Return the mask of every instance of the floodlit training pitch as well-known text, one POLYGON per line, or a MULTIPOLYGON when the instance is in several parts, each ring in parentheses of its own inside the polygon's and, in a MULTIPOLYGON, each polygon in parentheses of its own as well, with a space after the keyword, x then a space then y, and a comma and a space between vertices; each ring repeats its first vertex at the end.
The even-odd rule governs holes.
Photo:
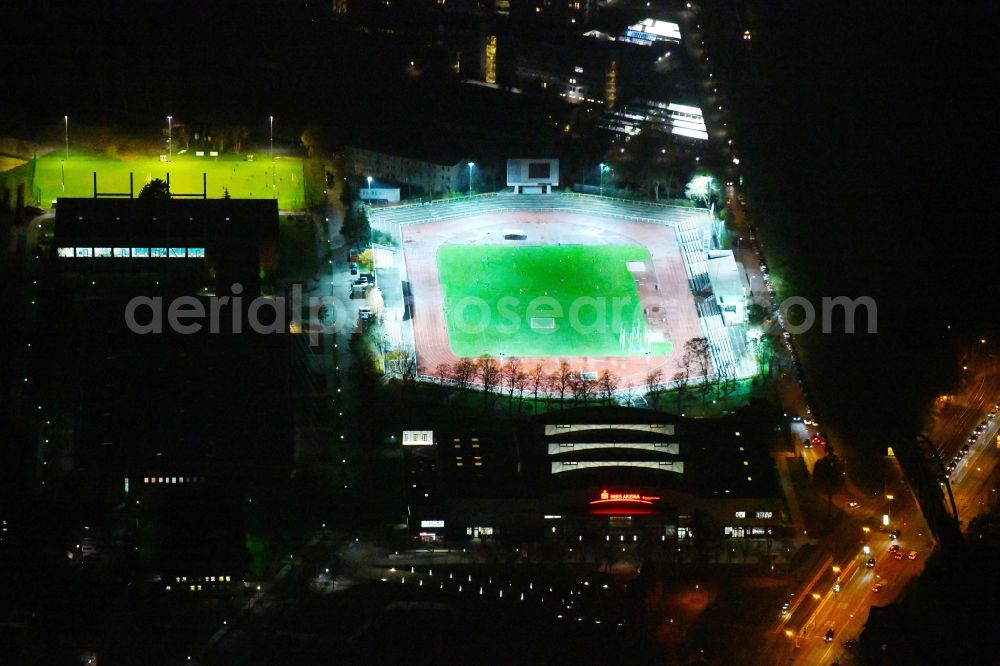
POLYGON ((503 355, 516 357, 589 356, 669 355, 672 347, 669 341, 647 343, 646 324, 632 267, 643 271, 651 258, 647 249, 639 245, 468 245, 444 244, 437 250, 438 269, 444 292, 444 307, 450 347, 456 356, 503 355))
POLYGON ((97 172, 99 193, 129 193, 129 172, 134 174, 135 196, 148 181, 158 178, 165 180, 169 171, 172 192, 179 194, 202 193, 202 173, 207 174, 207 197, 223 198, 227 189, 232 198, 277 199, 281 210, 301 209, 306 205, 302 159, 283 156, 275 157, 272 188, 272 163, 267 154, 256 154, 255 161, 247 161, 244 155, 225 155, 218 157, 198 157, 190 153, 174 156, 172 162, 163 162, 157 157, 120 160, 97 156, 72 155, 66 162, 58 152, 38 158, 33 187, 40 202, 46 203, 60 197, 89 197, 93 195, 93 173, 97 172))

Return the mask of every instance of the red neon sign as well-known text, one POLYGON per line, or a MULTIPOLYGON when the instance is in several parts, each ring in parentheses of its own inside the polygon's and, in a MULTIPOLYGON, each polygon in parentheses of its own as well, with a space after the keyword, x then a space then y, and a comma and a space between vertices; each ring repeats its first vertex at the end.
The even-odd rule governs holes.
POLYGON ((650 505, 661 499, 659 496, 644 495, 640 493, 628 492, 610 492, 605 489, 602 490, 598 499, 590 501, 590 506, 612 504, 627 504, 650 505))

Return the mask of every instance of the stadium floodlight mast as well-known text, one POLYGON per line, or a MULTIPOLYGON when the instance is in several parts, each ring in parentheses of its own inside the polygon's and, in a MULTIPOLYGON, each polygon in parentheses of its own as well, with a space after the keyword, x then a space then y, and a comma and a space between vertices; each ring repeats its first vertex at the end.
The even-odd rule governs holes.
POLYGON ((270 130, 269 134, 270 148, 270 155, 272 179, 272 192, 276 199, 276 177, 274 165, 273 146, 273 115, 269 115, 269 124, 270 130))
POLYGON ((469 169, 469 196, 472 196, 472 188, 473 168, 475 167, 475 163, 470 161, 467 165, 469 169))
POLYGON ((168 162, 172 162, 172 116, 168 114, 167 118, 168 126, 168 162))
POLYGON ((603 196, 603 178, 606 167, 606 164, 602 162, 599 164, 600 182, 600 196, 603 196))
POLYGON ((65 159, 61 160, 61 191, 65 193, 65 161, 68 160, 69 154, 68 131, 68 115, 64 115, 64 126, 65 148, 65 159))

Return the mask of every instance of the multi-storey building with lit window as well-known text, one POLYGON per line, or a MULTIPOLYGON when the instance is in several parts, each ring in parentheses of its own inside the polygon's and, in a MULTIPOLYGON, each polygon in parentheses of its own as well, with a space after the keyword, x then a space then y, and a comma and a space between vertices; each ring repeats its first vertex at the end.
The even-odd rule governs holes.
POLYGON ((404 184, 420 190, 426 195, 446 196, 454 192, 468 191, 469 185, 468 159, 461 153, 437 146, 422 150, 411 141, 394 148, 379 148, 352 146, 345 148, 346 165, 350 172, 364 178, 371 176, 374 181, 387 181, 391 183, 404 184))

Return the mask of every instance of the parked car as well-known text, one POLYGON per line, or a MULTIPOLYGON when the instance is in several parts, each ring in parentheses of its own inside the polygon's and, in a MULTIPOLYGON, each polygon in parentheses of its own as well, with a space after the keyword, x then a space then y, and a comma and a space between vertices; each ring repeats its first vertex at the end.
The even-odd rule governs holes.
POLYGON ((359 267, 357 263, 351 262, 350 265, 350 274, 353 275, 357 275, 359 270, 359 267))
POLYGON ((834 635, 834 631, 833 628, 829 628, 831 629, 828 629, 824 636, 824 641, 828 643, 832 643, 834 635))

